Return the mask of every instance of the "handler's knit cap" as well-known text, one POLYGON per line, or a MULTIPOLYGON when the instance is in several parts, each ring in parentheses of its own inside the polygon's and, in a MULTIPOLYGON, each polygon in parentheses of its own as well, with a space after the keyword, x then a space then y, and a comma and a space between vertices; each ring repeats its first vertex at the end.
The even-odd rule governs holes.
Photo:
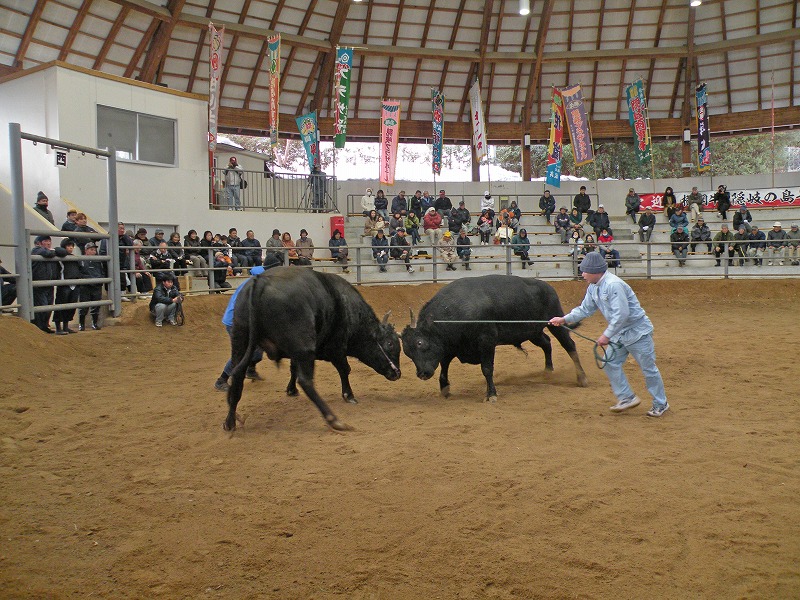
POLYGON ((589 252, 582 261, 580 265, 580 270, 587 273, 594 274, 603 273, 607 271, 608 266, 604 257, 598 252, 589 252))

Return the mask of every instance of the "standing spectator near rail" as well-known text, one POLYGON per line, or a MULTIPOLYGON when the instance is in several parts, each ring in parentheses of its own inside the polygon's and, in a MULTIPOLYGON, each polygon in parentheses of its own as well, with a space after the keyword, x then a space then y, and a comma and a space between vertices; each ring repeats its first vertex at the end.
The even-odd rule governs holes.
POLYGON ((66 220, 61 227, 61 231, 73 231, 77 228, 75 222, 78 211, 74 209, 69 209, 66 216, 66 220))
MULTIPOLYGON (((11 277, 5 277, 0 280, 0 305, 5 306, 11 305, 16 299, 16 280, 11 277)), ((9 271, 2 266, 2 261, 0 258, 0 275, 12 275, 9 271)))
MULTIPOLYGON (((105 266, 103 262, 90 260, 83 260, 80 264, 81 279, 97 279, 106 277, 105 266)), ((79 285, 79 297, 81 302, 93 302, 100 301, 102 297, 102 284, 98 283, 87 283, 79 285)), ((84 307, 79 309, 79 331, 86 331, 86 318, 87 314, 91 315, 91 328, 94 330, 100 330, 99 318, 100 306, 93 306, 88 308, 84 307)), ((93 242, 86 242, 84 249, 84 255, 87 257, 92 257, 97 255, 97 245, 93 242)))
MULTIPOLYGON (((31 272, 31 280, 36 281, 52 281, 60 279, 61 273, 61 266, 58 260, 53 259, 66 257, 67 253, 63 247, 52 248, 52 238, 46 234, 35 238, 31 255, 40 257, 44 260, 32 261, 31 272)), ((54 286, 37 287, 33 287, 33 303, 34 307, 54 304, 54 286)), ((53 333, 49 326, 51 311, 35 313, 32 322, 41 330, 46 333, 53 333)))
POLYGON ((49 202, 47 195, 43 191, 39 191, 37 195, 37 199, 33 209, 46 220, 55 226, 53 214, 48 208, 49 202))
MULTIPOLYGON (((69 328, 69 323, 74 319, 75 313, 75 308, 69 309, 59 309, 54 312, 53 319, 55 326, 55 335, 65 335, 77 332, 69 328)), ((80 287, 77 283, 70 285, 63 285, 57 286, 56 295, 56 304, 71 304, 79 301, 80 293, 80 287)), ((81 279, 82 275, 79 262, 75 261, 63 261, 61 264, 61 280, 72 280, 81 279)), ((68 238, 61 240, 60 246, 67 252, 66 257, 71 257, 75 247, 74 241, 68 238)))
POLYGON ((223 171, 226 202, 228 210, 241 210, 240 191, 243 178, 243 170, 238 164, 236 157, 231 156, 227 166, 223 171))
POLYGON ((574 325, 590 316, 599 310, 609 324, 595 343, 608 352, 604 369, 618 402, 609 409, 613 412, 625 411, 640 405, 640 400, 630 386, 624 372, 623 367, 629 354, 633 356, 641 369, 653 401, 652 407, 646 414, 651 417, 660 417, 669 409, 664 384, 656 362, 656 354, 652 335, 653 326, 629 285, 612 273, 607 272, 608 266, 605 258, 598 253, 592 251, 581 261, 580 268, 583 279, 589 284, 583 303, 562 317, 553 317, 548 323, 553 326, 574 325))
MULTIPOLYGON (((119 222, 117 231, 118 239, 118 257, 120 268, 120 278, 118 284, 122 293, 126 292, 128 285, 128 274, 121 272, 130 268, 129 262, 130 248, 132 245, 132 238, 126 234, 125 226, 123 222, 119 222)), ((108 240, 105 239, 101 241, 99 254, 104 255, 108 255, 108 240)), ((121 301, 130 302, 129 298, 123 296, 121 301)))

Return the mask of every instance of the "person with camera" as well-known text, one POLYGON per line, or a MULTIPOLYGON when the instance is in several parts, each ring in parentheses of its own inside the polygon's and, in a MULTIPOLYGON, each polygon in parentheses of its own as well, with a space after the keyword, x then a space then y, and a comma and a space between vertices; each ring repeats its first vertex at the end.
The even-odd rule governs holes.
POLYGON ((243 179, 242 175, 243 171, 235 156, 231 156, 229 162, 223 173, 225 188, 225 197, 228 210, 241 210, 240 192, 243 179))
POLYGON ((727 220, 727 211, 731 208, 730 194, 725 185, 720 185, 717 191, 714 195, 714 200, 716 204, 718 212, 723 220, 727 220))
POLYGON ((155 327, 161 327, 165 318, 172 325, 177 325, 176 316, 183 297, 179 290, 175 286, 174 278, 168 275, 161 277, 153 292, 149 306, 150 312, 155 318, 155 327))

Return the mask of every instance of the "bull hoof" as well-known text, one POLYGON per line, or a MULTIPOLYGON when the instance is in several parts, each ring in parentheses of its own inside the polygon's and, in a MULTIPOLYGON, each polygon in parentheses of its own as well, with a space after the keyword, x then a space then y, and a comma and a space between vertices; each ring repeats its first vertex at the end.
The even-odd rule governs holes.
POLYGON ((346 403, 353 404, 358 404, 358 402, 356 398, 352 396, 348 396, 344 394, 343 393, 343 398, 346 403))
POLYGON ((486 402, 491 403, 496 403, 497 399, 497 396, 495 395, 491 395, 493 396, 489 396, 486 398, 486 402))
POLYGON ((448 398, 450 395, 450 386, 449 384, 441 388, 440 392, 443 397, 448 398))
POLYGON ((550 372, 554 371, 554 367, 551 365, 545 367, 545 371, 549 371, 550 372))
POLYGON ((339 432, 353 431, 353 428, 341 422, 337 419, 333 419, 332 421, 327 421, 327 425, 332 431, 339 432))
POLYGON ((578 386, 581 387, 589 387, 589 383, 587 377, 583 376, 578 378, 578 386))
POLYGON ((229 432, 231 432, 235 430, 236 426, 235 427, 235 422, 230 424, 227 420, 223 422, 223 430, 229 432))
POLYGON ((286 395, 290 397, 294 397, 299 395, 299 393, 297 389, 291 389, 287 388, 286 393, 286 395))

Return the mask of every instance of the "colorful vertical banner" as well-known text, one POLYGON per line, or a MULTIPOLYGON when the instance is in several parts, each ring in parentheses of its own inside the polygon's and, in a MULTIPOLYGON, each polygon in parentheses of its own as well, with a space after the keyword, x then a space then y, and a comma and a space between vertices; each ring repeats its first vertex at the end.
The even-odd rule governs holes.
POLYGON ((397 150, 399 135, 400 105, 398 101, 384 101, 382 102, 381 125, 380 156, 380 183, 390 185, 394 184, 397 150))
POLYGON ((546 183, 555 187, 560 187, 561 167, 562 163, 563 151, 564 111, 564 106, 562 94, 557 88, 553 87, 551 110, 551 123, 549 143, 548 149, 546 183))
POLYGON ((268 38, 269 78, 270 101, 269 108, 270 143, 272 147, 277 146, 278 142, 279 108, 279 97, 280 91, 279 87, 280 77, 280 51, 281 41, 280 34, 268 38))
POLYGON ((477 158, 479 162, 487 155, 487 149, 485 125, 484 117, 482 108, 481 93, 477 79, 470 90, 469 96, 470 100, 472 129, 473 129, 473 142, 477 158))
POLYGON ((320 156, 318 138, 318 134, 317 113, 314 111, 296 118, 296 123, 302 139, 308 160, 310 170, 315 170, 320 168, 320 156))
POLYGON ((696 106, 698 146, 698 172, 702 173, 711 169, 710 140, 710 134, 707 107, 707 99, 706 84, 703 84, 696 88, 696 106))
POLYGON ((432 164, 432 173, 440 176, 441 170, 443 147, 443 124, 445 105, 445 95, 439 90, 431 87, 432 107, 432 123, 433 133, 432 164))
POLYGON ((633 132, 635 154, 640 165, 644 165, 652 160, 652 155, 650 133, 648 123, 646 98, 642 80, 641 79, 626 87, 626 96, 629 112, 629 123, 633 132))
POLYGON ((565 109, 565 116, 571 139, 571 143, 576 166, 580 166, 594 161, 594 153, 588 116, 582 95, 581 86, 577 85, 561 91, 563 97, 565 109))
POLYGON ((221 56, 223 48, 224 26, 218 31, 213 25, 213 23, 209 23, 209 32, 210 38, 209 51, 209 111, 208 115, 209 127, 208 134, 209 150, 212 154, 216 150, 218 123, 217 119, 219 104, 219 85, 222 69, 222 65, 221 56))
POLYGON ((349 104, 353 52, 353 48, 338 48, 334 71, 334 86, 335 108, 334 128, 335 138, 335 148, 345 148, 346 132, 349 104))

